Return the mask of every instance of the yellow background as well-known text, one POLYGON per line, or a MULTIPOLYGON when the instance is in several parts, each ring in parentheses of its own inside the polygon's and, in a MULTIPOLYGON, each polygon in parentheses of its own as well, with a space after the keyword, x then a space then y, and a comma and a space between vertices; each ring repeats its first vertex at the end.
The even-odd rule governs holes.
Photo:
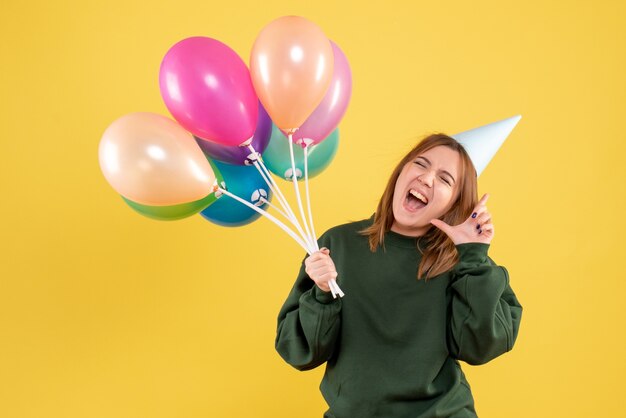
POLYGON ((197 216, 171 223, 148 220, 132 211, 106 182, 98 166, 98 143, 105 128, 118 117, 139 110, 169 115, 158 92, 158 68, 165 53, 175 42, 194 35, 214 37, 234 48, 246 62, 257 33, 272 19, 289 14, 301 15, 318 24, 346 53, 353 71, 353 97, 341 127, 341 147, 332 165, 311 183, 317 234, 336 224, 370 216, 393 166, 418 137, 433 131, 460 132, 520 113, 524 117, 479 180, 479 192, 490 192, 489 208, 497 230, 489 255, 510 270, 512 285, 525 309, 518 340, 514 350, 478 368, 463 364, 481 417, 608 417, 623 414, 625 362, 624 272, 618 267, 624 251, 625 145, 623 118, 626 110, 626 3, 619 1, 342 2, 328 1, 106 1, 3 1, 0 14, 1 183, 0 282, 0 417, 187 417, 320 417, 326 408, 318 389, 324 367, 302 374, 284 363, 273 349, 277 313, 293 283, 304 252, 265 218, 240 229, 219 228, 197 216))

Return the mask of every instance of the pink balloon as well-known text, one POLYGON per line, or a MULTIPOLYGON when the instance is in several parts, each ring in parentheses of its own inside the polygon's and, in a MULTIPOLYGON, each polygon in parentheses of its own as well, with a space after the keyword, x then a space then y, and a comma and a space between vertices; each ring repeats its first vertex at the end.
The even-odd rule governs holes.
POLYGON ((333 50, 334 60, 334 67, 331 83, 322 101, 311 115, 307 119, 304 123, 293 135, 293 141, 296 143, 303 139, 309 139, 318 144, 326 138, 335 130, 346 111, 351 96, 352 84, 351 72, 347 58, 339 47, 334 42, 330 41, 333 50))
POLYGON ((253 136, 256 128, 258 109, 258 100, 252 84, 249 71, 242 59, 228 46, 214 39, 205 37, 191 37, 176 43, 165 55, 160 68, 159 81, 161 94, 168 109, 173 116, 184 128, 198 137, 231 146, 238 146, 253 136))

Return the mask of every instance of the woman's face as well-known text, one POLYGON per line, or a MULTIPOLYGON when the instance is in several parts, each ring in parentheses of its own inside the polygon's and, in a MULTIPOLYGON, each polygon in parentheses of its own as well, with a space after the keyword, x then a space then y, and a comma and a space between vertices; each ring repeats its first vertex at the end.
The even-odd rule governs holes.
POLYGON ((420 154, 404 166, 396 182, 393 197, 393 208, 394 222, 390 230, 404 235, 413 236, 423 236, 431 226, 430 221, 448 212, 452 205, 452 199, 455 194, 460 166, 460 157, 458 152, 446 146, 438 146, 420 154), (420 201, 425 198, 426 204, 420 201))

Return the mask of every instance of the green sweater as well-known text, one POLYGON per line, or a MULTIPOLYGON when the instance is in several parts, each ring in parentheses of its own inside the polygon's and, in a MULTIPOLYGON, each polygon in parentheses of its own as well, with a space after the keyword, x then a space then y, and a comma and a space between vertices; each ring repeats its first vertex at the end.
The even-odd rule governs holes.
POLYGON ((278 316, 276 349, 285 361, 299 370, 308 370, 327 362, 320 389, 330 408, 323 416, 331 418, 393 418, 476 417, 472 393, 458 360, 474 365, 483 364, 512 349, 518 333, 522 312, 522 308, 510 286, 508 272, 504 267, 496 265, 487 254, 489 244, 471 243, 456 245, 460 260, 454 268, 427 281, 415 279, 421 256, 416 247, 420 238, 409 237, 390 231, 385 234, 385 248, 372 253, 369 249, 367 237, 356 233, 373 222, 372 218, 333 227, 318 238, 319 245, 329 248, 338 273, 337 281, 346 297, 336 299, 316 286, 306 273, 303 261, 298 277, 278 316))

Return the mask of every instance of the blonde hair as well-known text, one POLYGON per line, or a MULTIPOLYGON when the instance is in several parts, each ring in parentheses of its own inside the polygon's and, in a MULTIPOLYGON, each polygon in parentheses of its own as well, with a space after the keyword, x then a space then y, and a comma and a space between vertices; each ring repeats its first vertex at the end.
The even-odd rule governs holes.
MULTIPOLYGON (((458 152, 460 157, 460 170, 456 184, 451 209, 439 219, 450 225, 457 225, 465 221, 470 215, 477 203, 477 178, 475 169, 471 160, 462 145, 454 139, 444 133, 436 133, 427 136, 418 143, 409 153, 405 155, 392 172, 376 210, 373 224, 358 233, 368 236, 370 251, 375 252, 380 245, 384 248, 384 237, 386 232, 390 230, 394 222, 393 209, 393 196, 396 182, 405 165, 424 152, 438 146, 446 146, 458 152)), ((417 279, 425 278, 427 280, 451 269, 458 261, 458 254, 454 243, 445 233, 432 224, 424 236, 427 242, 426 248, 422 249, 417 246, 417 250, 423 255, 418 269, 417 279)))

